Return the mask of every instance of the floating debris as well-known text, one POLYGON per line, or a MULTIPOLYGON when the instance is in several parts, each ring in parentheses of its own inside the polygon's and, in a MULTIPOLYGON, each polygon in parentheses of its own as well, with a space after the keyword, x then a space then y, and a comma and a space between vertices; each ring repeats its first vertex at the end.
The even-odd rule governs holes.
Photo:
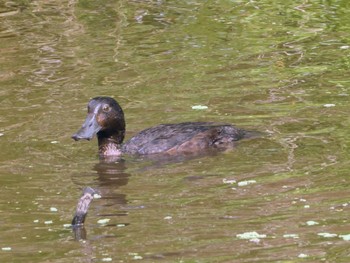
POLYGON ((337 105, 334 104, 325 104, 322 106, 329 108, 329 107, 333 107, 337 105))
POLYGON ((347 235, 339 235, 339 237, 343 239, 345 241, 350 241, 350 234, 345 234, 347 235))
POLYGON ((118 224, 115 226, 120 227, 125 227, 127 225, 125 224, 118 224))
POLYGON ((223 181, 224 184, 235 184, 236 182, 236 180, 232 179, 228 179, 224 178, 223 181))
POLYGON ((337 234, 327 233, 318 233, 317 235, 327 238, 333 237, 337 237, 338 235, 337 234))
POLYGON ((50 207, 50 211, 53 212, 57 212, 58 210, 58 209, 54 207, 50 207))
POLYGON ((308 256, 309 255, 305 254, 302 253, 297 256, 300 258, 307 258, 308 256))
POLYGON ((305 207, 306 209, 310 208, 310 205, 304 205, 304 209, 305 207))
POLYGON ((108 262, 112 261, 112 258, 108 257, 109 258, 103 258, 102 261, 104 262, 108 262))
POLYGON ((10 251, 13 249, 10 247, 2 247, 2 251, 10 251))
POLYGON ((130 256, 133 256, 134 261, 135 260, 139 260, 143 259, 143 257, 139 255, 137 254, 139 253, 129 253, 130 256))
POLYGON ((349 49, 350 47, 350 46, 346 45, 342 46, 340 46, 340 49, 344 49, 342 50, 349 49))
POLYGON ((202 105, 195 105, 191 107, 192 109, 197 110, 203 110, 208 109, 208 106, 202 105))
POLYGON ((311 221, 307 221, 306 224, 309 226, 318 225, 319 223, 315 221, 309 220, 311 221))
POLYGON ((254 231, 252 232, 246 232, 241 234, 237 234, 236 237, 240 239, 246 239, 254 241, 254 240, 262 238, 264 238, 268 237, 264 234, 260 234, 254 231))
POLYGON ((72 224, 64 224, 63 227, 66 228, 71 228, 72 226, 72 224))
POLYGON ((72 221, 72 225, 75 227, 78 227, 84 224, 88 209, 94 197, 92 196, 96 193, 94 189, 90 187, 87 187, 83 189, 83 193, 79 200, 77 205, 75 214, 72 221))
POLYGON ((46 225, 51 224, 54 222, 51 220, 47 220, 49 221, 44 221, 44 224, 48 224, 46 225))
POLYGON ((51 144, 56 144, 60 142, 57 141, 51 141, 51 144))
POLYGON ((94 194, 93 195, 94 200, 95 199, 99 199, 103 197, 102 196, 96 193, 94 194))
POLYGON ((172 216, 168 216, 164 217, 165 220, 169 220, 172 219, 172 216))
POLYGON ((250 184, 255 184, 256 182, 256 180, 245 180, 247 181, 242 181, 238 182, 238 186, 246 186, 250 184))
POLYGON ((101 219, 96 222, 99 224, 106 224, 111 220, 107 218, 103 219, 101 219))
POLYGON ((32 221, 35 223, 39 223, 39 220, 37 219, 32 221))
POLYGON ((0 133, 0 137, 4 135, 3 133, 0 133))

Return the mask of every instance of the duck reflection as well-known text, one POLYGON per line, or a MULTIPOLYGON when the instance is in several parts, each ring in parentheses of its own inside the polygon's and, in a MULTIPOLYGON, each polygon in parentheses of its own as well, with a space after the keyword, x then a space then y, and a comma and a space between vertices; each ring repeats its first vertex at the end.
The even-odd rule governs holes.
POLYGON ((127 204, 126 194, 118 193, 119 188, 128 184, 130 174, 125 172, 126 170, 126 161, 119 157, 109 157, 107 158, 101 158, 98 163, 95 164, 91 171, 97 171, 97 176, 95 180, 93 188, 89 187, 85 188, 81 197, 78 201, 75 214, 72 223, 72 227, 74 234, 75 240, 87 240, 87 233, 85 229, 84 224, 90 203, 94 197, 98 196, 104 202, 103 207, 108 207, 111 212, 107 214, 101 213, 100 216, 127 216, 127 211, 120 211, 120 205, 124 205, 127 204))
MULTIPOLYGON (((126 172, 128 167, 127 166, 137 167, 137 171, 142 173, 148 170, 160 168, 173 163, 179 163, 210 156, 215 156, 221 153, 221 150, 213 149, 206 149, 199 153, 184 153, 173 155, 162 154, 146 155, 119 157, 121 156, 109 156, 101 157, 98 163, 97 162, 91 170, 95 172, 93 175, 95 179, 93 183, 94 187, 94 191, 100 194, 103 201, 103 207, 108 207, 109 214, 99 212, 99 216, 106 216, 110 217, 117 216, 127 216, 128 212, 120 209, 122 206, 126 207, 128 202, 127 197, 125 194, 118 192, 120 187, 127 185, 131 175, 126 172)), ((81 224, 73 228, 76 240, 86 239, 87 238, 84 224, 81 224)), ((81 182, 85 180, 77 179, 77 184, 81 184, 81 182)), ((102 209, 101 205, 97 210, 102 209)), ((72 226, 75 226, 74 221, 73 222, 72 226)))

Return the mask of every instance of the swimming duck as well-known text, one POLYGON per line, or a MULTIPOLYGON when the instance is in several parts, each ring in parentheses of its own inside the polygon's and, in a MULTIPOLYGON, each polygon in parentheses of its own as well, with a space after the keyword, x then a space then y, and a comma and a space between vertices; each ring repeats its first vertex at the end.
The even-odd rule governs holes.
POLYGON ((125 133, 125 122, 123 110, 116 100, 110 97, 95 97, 89 101, 87 117, 80 130, 71 137, 75 140, 91 140, 95 134, 98 139, 99 155, 103 157, 112 156, 119 156, 123 154, 133 154, 144 155, 165 153, 168 154, 191 154, 205 150, 216 149, 223 150, 233 147, 235 142, 243 138, 249 137, 250 132, 237 128, 231 124, 211 122, 186 122, 174 124, 163 124, 146 129, 140 132, 123 144, 125 133))

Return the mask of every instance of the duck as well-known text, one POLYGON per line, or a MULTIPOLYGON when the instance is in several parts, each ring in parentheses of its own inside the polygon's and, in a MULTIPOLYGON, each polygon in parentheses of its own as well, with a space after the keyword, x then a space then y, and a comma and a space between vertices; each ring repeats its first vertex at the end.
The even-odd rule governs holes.
POLYGON ((166 154, 170 155, 183 154, 193 154, 202 152, 208 150, 225 150, 234 147, 237 140, 251 137, 251 132, 238 128, 233 125, 227 123, 213 122, 186 122, 171 124, 162 124, 143 130, 125 142, 124 141, 126 126, 123 110, 117 101, 112 97, 100 96, 91 99, 87 106, 87 116, 82 126, 72 137, 75 141, 82 140, 91 140, 95 135, 97 136, 99 153, 100 157, 117 156, 121 156, 125 154, 134 155, 143 155, 166 154))

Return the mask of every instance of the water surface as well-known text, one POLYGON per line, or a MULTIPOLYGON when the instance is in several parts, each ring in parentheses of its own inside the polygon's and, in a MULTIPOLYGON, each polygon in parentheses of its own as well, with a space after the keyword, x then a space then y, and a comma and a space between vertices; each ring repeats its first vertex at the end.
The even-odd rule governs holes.
POLYGON ((349 2, 343 1, 238 1, 7 1, 0 3, 0 124, 0 162, 1 262, 126 262, 137 260, 148 262, 348 262, 350 250, 347 238, 349 234, 349 142, 348 127, 350 27, 349 2), (70 137, 80 126, 85 118, 86 104, 89 99, 99 95, 113 96, 122 106, 126 115, 128 138, 138 131, 155 124, 188 121, 217 121, 233 123, 242 128, 263 132, 265 136, 240 142, 234 151, 191 159, 182 159, 171 162, 127 156, 117 162, 103 162, 98 159, 96 141, 75 143, 70 137), (71 229, 63 226, 71 221, 77 201, 85 185, 100 190, 102 198, 93 200, 86 223, 86 240, 76 241, 71 229), (237 235, 257 231, 257 238, 242 239, 237 235), (193 105, 208 105, 208 110, 192 110, 193 105), (97 221, 106 218, 111 220, 103 226, 97 221))

